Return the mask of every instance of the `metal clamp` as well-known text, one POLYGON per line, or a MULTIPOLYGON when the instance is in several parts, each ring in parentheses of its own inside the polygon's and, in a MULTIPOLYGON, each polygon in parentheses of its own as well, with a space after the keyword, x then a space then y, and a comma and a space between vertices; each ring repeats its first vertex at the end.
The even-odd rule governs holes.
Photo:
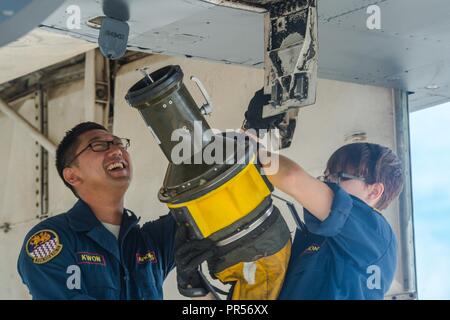
POLYGON ((246 228, 231 236, 216 243, 218 244, 215 244, 219 247, 227 245, 235 241, 240 239, 254 230, 258 227, 265 221, 267 220, 272 213, 274 208, 272 204, 260 217, 246 228))
POLYGON ((190 79, 196 83, 205 100, 206 100, 206 104, 205 104, 201 107, 200 108, 201 113, 204 115, 209 115, 212 113, 213 109, 213 105, 210 97, 204 86, 200 80, 196 77, 195 76, 191 76, 190 79))

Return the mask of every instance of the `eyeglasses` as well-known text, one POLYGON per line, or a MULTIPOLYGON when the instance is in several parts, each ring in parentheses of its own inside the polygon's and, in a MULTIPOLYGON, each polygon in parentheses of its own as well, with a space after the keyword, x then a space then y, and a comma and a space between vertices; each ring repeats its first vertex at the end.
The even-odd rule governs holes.
POLYGON ((353 180, 359 180, 363 182, 367 182, 365 178, 360 176, 356 176, 342 172, 338 172, 340 173, 326 174, 328 175, 319 176, 318 179, 323 182, 330 182, 338 184, 342 181, 353 180))
POLYGON ((117 137, 112 140, 108 141, 100 140, 94 141, 90 143, 73 157, 71 161, 66 165, 66 167, 71 165, 75 159, 85 151, 90 148, 92 151, 97 152, 103 152, 109 150, 111 145, 113 144, 123 150, 127 150, 130 145, 130 139, 124 138, 117 138, 117 137))

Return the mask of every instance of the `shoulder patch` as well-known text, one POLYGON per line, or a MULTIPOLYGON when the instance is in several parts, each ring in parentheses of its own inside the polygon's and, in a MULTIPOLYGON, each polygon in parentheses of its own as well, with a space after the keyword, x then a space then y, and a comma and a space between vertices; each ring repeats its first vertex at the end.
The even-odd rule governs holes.
POLYGON ((27 240, 26 247, 26 252, 32 259, 34 264, 43 264, 51 260, 58 255, 61 251, 63 247, 56 232, 48 229, 44 229, 39 231, 34 234, 27 240))

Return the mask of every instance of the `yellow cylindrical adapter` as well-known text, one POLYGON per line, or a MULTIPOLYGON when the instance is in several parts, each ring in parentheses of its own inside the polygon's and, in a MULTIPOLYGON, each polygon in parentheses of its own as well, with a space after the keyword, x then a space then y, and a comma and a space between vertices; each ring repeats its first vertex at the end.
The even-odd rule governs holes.
MULTIPOLYGON (((271 195, 272 187, 256 162, 256 144, 246 136, 237 132, 217 134, 212 133, 202 114, 182 82, 183 74, 179 66, 168 66, 154 72, 135 84, 129 91, 126 98, 130 105, 139 111, 169 161, 169 164, 163 184, 158 196, 160 201, 165 202, 178 223, 186 225, 192 238, 200 239, 209 238, 216 244, 218 254, 207 262, 211 275, 224 283, 231 283, 233 288, 230 299, 276 299, 280 291, 289 259, 291 242, 289 230, 279 211, 272 203, 271 195), (177 161, 179 143, 173 140, 174 132, 180 137, 190 137, 189 142, 180 157, 183 161, 177 161), (215 161, 206 160, 208 153, 215 161), (195 150, 186 156, 185 150, 195 150)), ((201 110, 209 110, 203 106, 201 110)))
POLYGON ((208 237, 216 242, 221 251, 219 255, 221 258, 217 261, 210 261, 209 267, 212 275, 224 283, 231 283, 233 287, 231 298, 235 300, 257 300, 276 299, 282 286, 290 255, 291 244, 288 229, 277 208, 271 204, 271 186, 260 173, 257 165, 250 163, 232 178, 217 188, 195 199, 177 204, 168 203, 168 206, 176 217, 177 221, 181 221, 190 227, 197 238, 204 238, 208 237))
MULTIPOLYGON (((270 196, 271 191, 254 164, 250 163, 245 167, 235 176, 222 185, 200 197, 186 202, 174 204, 168 203, 169 209, 183 209, 189 212, 189 222, 197 228, 202 238, 206 238, 219 231, 242 219, 259 206, 266 197, 270 196)), ((173 210, 181 215, 184 210, 173 210)))

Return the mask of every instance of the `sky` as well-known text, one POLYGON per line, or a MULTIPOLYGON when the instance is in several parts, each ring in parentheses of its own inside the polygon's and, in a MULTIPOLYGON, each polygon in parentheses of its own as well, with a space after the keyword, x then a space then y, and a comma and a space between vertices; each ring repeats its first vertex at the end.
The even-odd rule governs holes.
POLYGON ((411 113, 410 118, 412 175, 416 258, 418 292, 419 299, 450 299, 450 102, 442 105, 411 113))

